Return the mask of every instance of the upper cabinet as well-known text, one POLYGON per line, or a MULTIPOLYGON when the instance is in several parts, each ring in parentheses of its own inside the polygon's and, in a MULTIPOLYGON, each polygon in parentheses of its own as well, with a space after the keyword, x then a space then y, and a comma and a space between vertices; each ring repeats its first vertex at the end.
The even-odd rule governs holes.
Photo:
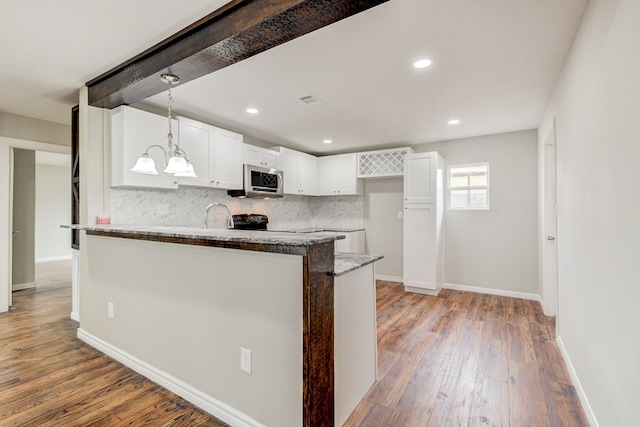
POLYGON ((415 203, 423 203, 428 204, 435 203, 438 199, 438 192, 442 190, 443 181, 442 170, 443 159, 437 152, 428 152, 426 153, 420 153, 410 154, 405 157, 404 192, 404 203, 412 204, 415 203))
MULTIPOLYGON (((167 117, 124 106, 112 109, 111 118, 111 154, 112 178, 111 185, 115 187, 127 187, 178 188, 178 179, 163 173, 165 156, 159 148, 153 147, 147 151, 154 161, 159 174, 155 175, 142 174, 131 171, 137 160, 151 145, 159 145, 166 150, 168 127, 167 117)), ((177 123, 174 119, 172 127, 177 130, 177 123)), ((174 144, 178 141, 174 134, 174 144)))
POLYGON ((180 177, 180 185, 218 188, 223 189, 242 189, 243 185, 243 139, 242 135, 187 118, 178 117, 180 147, 184 150, 198 177, 194 178, 180 177))
POLYGON ((313 195, 317 195, 317 158, 311 155, 293 150, 283 147, 279 147, 280 159, 279 167, 284 172, 284 194, 313 195))
POLYGON ((362 195, 362 183, 357 177, 357 155, 353 153, 340 155, 328 156, 318 158, 318 195, 362 195))
POLYGON ((273 150, 246 144, 244 144, 244 163, 255 166, 278 169, 279 165, 279 152, 273 150))

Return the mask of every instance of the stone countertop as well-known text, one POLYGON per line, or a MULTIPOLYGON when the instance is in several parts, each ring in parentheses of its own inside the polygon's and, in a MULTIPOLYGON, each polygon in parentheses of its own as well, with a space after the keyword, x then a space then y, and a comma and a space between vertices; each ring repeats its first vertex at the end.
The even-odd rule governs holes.
POLYGON ((335 252, 334 271, 333 276, 341 276, 369 264, 377 261, 383 258, 383 256, 377 255, 363 254, 351 253, 335 252))
POLYGON ((364 231, 364 228, 344 228, 322 227, 313 227, 309 228, 286 229, 278 230, 273 230, 273 232, 299 233, 303 234, 328 232, 347 233, 360 231, 364 231))
POLYGON ((332 242, 345 236, 340 236, 309 233, 299 233, 230 229, 211 229, 188 227, 139 226, 138 226, 106 224, 108 225, 80 225, 62 226, 67 228, 98 232, 106 235, 124 233, 146 237, 182 238, 187 239, 191 238, 203 240, 271 245, 296 246, 308 246, 328 242, 332 242))
MULTIPOLYGON (((186 227, 135 226, 106 224, 107 225, 62 225, 63 228, 83 230, 90 232, 96 232, 105 236, 122 237, 121 234, 133 235, 146 240, 161 240, 165 238, 170 238, 206 240, 214 242, 229 242, 300 247, 306 247, 322 243, 331 242, 344 238, 344 236, 325 234, 321 232, 287 232, 223 229, 211 229, 186 227)), ((363 254, 336 252, 334 260, 334 276, 341 276, 383 258, 384 256, 363 254)))

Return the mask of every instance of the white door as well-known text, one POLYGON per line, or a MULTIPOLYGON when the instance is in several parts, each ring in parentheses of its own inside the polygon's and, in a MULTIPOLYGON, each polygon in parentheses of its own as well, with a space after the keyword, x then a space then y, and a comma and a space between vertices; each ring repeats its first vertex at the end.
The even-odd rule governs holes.
POLYGON ((543 307, 545 315, 555 316, 557 311, 557 291, 558 283, 557 278, 558 274, 557 265, 557 216, 558 212, 557 203, 557 182, 556 159, 555 120, 553 126, 545 138, 544 153, 544 186, 543 190, 544 194, 543 231, 543 287, 542 291, 543 301, 543 307))

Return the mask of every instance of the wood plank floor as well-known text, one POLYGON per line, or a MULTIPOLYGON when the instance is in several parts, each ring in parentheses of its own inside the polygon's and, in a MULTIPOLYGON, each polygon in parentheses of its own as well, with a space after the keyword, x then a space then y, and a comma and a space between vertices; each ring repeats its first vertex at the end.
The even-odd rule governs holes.
POLYGON ((378 310, 379 378, 344 426, 423 426, 444 427, 455 426, 570 427, 589 426, 555 341, 554 318, 544 316, 538 303, 527 300, 448 290, 444 290, 436 297, 405 293, 401 284, 379 281, 377 294, 378 310))
MULTIPOLYGON (((349 426, 510 426, 514 427, 535 426, 589 426, 555 342, 553 318, 545 317, 537 303, 525 300, 446 290, 437 298, 405 293, 400 284, 378 281, 379 379, 345 424, 349 426)), ((221 426, 225 424, 75 338, 77 324, 70 319, 70 264, 55 262, 38 266, 37 288, 14 293, 14 306, 9 313, 0 314, 0 426, 221 426)))
POLYGON ((13 297, 14 304, 9 313, 0 314, 0 426, 42 427, 51 426, 224 426, 227 425, 82 342, 76 338, 77 323, 69 319, 71 308, 71 263, 58 261, 38 264, 36 271, 37 288, 14 292, 13 297))

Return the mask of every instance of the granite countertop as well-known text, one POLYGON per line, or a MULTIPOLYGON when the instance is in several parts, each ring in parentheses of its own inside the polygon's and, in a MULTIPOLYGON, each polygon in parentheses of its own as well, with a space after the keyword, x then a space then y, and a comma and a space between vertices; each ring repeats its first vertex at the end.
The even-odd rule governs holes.
MULTIPOLYGON (((285 232, 229 229, 211 229, 188 227, 136 226, 105 224, 107 225, 63 225, 62 227, 96 232, 109 236, 119 237, 123 233, 144 237, 200 239, 224 242, 237 242, 270 245, 299 246, 309 246, 341 239, 345 237, 321 233, 329 230, 298 232, 285 232)), ((336 252, 334 262, 334 276, 341 276, 383 258, 384 256, 363 254, 336 252)))
POLYGON ((284 229, 282 230, 273 230, 273 232, 299 233, 311 233, 332 232, 340 232, 347 233, 359 231, 364 231, 364 228, 343 228, 321 227, 312 227, 310 228, 284 229))
POLYGON ((300 246, 309 246, 321 243, 332 242, 345 236, 326 235, 310 233, 299 233, 229 229, 210 229, 190 227, 137 226, 106 224, 108 225, 80 225, 62 226, 67 228, 98 232, 108 234, 126 233, 140 236, 202 239, 214 241, 247 243, 271 245, 300 246))
POLYGON ((338 252, 335 253, 334 270, 333 276, 341 276, 369 264, 378 261, 384 257, 379 255, 362 254, 338 252))

